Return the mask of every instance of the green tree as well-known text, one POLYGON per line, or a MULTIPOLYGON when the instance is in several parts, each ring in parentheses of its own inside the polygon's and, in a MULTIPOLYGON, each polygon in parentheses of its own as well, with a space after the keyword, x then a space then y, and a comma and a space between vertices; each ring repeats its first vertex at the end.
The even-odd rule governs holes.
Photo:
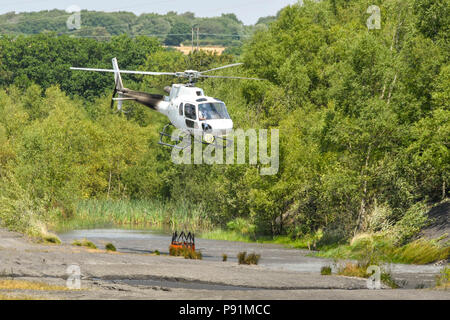
POLYGON ((179 46, 182 42, 187 40, 190 39, 191 29, 190 25, 186 23, 180 22, 176 22, 171 28, 164 42, 166 45, 173 46, 179 46))

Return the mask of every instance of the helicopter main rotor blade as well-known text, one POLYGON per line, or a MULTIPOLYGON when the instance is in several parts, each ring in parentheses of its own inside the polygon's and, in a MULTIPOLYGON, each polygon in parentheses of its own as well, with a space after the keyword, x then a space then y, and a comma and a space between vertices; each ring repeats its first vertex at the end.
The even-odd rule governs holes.
POLYGON ((226 76, 217 76, 203 75, 199 75, 199 77, 206 78, 215 78, 230 79, 247 80, 254 80, 263 81, 267 79, 253 78, 242 77, 226 76))
MULTIPOLYGON (((120 73, 128 74, 132 74, 151 75, 168 75, 177 76, 177 74, 176 73, 162 72, 154 72, 140 71, 120 70, 120 73)), ((74 70, 87 71, 104 72, 108 72, 113 73, 116 71, 112 69, 105 69, 85 68, 78 68, 72 67, 69 69, 74 70)))
POLYGON ((232 64, 216 68, 215 68, 208 70, 200 72, 200 74, 202 74, 208 72, 219 70, 223 69, 237 66, 242 65, 244 64, 242 63, 234 63, 236 64, 232 64))

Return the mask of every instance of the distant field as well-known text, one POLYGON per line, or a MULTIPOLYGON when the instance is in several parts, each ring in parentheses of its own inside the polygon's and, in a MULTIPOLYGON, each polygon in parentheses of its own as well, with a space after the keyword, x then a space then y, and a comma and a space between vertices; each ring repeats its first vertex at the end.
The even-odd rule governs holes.
MULTIPOLYGON (((210 52, 214 52, 220 55, 223 53, 226 48, 224 47, 200 47, 200 50, 210 52)), ((171 47, 181 52, 186 55, 187 55, 192 52, 192 47, 190 46, 181 46, 177 47, 171 47)), ((194 50, 196 50, 196 48, 194 45, 194 50)))

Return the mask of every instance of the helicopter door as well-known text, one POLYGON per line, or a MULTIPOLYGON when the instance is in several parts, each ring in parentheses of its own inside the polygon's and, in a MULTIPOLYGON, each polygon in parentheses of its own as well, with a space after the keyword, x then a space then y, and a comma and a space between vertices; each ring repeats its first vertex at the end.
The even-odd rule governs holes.
POLYGON ((196 109, 195 105, 194 105, 187 103, 186 103, 184 107, 185 122, 187 127, 190 128, 198 128, 198 124, 196 122, 197 118, 196 109))
POLYGON ((184 103, 180 102, 182 103, 176 104, 174 104, 174 108, 172 109, 173 115, 172 119, 173 117, 174 124, 175 126, 181 128, 185 127, 184 120, 185 122, 184 115, 184 103))

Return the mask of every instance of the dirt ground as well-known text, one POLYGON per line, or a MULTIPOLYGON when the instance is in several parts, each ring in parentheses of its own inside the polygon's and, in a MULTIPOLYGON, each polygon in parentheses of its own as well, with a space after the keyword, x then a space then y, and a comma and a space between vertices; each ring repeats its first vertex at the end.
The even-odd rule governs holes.
POLYGON ((0 289, 0 297, 22 297, 44 299, 184 299, 192 300, 211 299, 390 299, 450 299, 450 291, 427 289, 394 289, 368 290, 364 279, 336 276, 322 276, 319 272, 297 271, 271 268, 267 265, 249 266, 240 266, 234 261, 223 262, 211 259, 199 260, 189 260, 162 255, 158 256, 141 251, 112 253, 73 246, 67 243, 60 245, 45 245, 32 243, 19 234, 0 229, 0 279, 15 279, 44 282, 53 285, 66 286, 68 266, 79 265, 81 272, 81 290, 24 290, 0 289))

